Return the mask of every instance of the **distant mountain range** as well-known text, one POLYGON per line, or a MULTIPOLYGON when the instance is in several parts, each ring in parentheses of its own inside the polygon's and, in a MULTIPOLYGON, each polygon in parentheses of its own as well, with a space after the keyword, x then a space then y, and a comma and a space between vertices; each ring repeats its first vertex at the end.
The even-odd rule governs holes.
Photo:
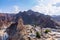
POLYGON ((56 21, 60 22, 60 15, 55 16, 57 15, 55 15, 51 17, 56 21))
MULTIPOLYGON (((16 14, 10 14, 4 13, 0 13, 0 22, 2 19, 2 21, 6 20, 8 22, 17 22, 19 18, 22 18, 24 22, 25 25, 29 24, 32 25, 36 24, 37 25, 42 25, 44 27, 56 28, 56 26, 60 26, 60 25, 59 25, 55 22, 53 21, 55 20, 51 20, 52 17, 48 15, 45 15, 41 13, 35 12, 31 10, 27 10, 29 11, 20 12, 16 14)), ((54 18, 54 17, 53 16, 53 18, 54 18)))

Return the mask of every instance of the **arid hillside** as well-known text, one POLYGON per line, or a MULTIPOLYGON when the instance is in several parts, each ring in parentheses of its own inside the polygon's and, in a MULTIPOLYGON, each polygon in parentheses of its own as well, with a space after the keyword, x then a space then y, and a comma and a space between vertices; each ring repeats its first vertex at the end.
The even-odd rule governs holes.
POLYGON ((42 14, 42 13, 35 12, 31 10, 27 10, 29 11, 20 12, 16 14, 10 14, 4 13, 0 13, 0 17, 1 25, 3 23, 7 24, 9 22, 18 22, 18 19, 21 17, 23 20, 25 25, 30 24, 31 25, 35 25, 36 23, 37 26, 41 26, 40 25, 44 27, 55 28, 57 27, 55 26, 59 26, 55 21, 51 19, 51 16, 42 14))

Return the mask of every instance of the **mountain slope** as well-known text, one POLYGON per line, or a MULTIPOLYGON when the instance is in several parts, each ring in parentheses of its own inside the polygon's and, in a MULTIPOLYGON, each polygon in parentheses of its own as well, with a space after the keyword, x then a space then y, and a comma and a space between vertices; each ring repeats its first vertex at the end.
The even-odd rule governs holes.
POLYGON ((18 21, 18 20, 21 16, 24 22, 24 24, 28 24, 32 25, 36 24, 37 25, 42 25, 43 27, 47 27, 54 28, 58 25, 55 21, 54 23, 54 20, 51 20, 51 16, 42 14, 42 13, 35 12, 31 10, 27 10, 29 11, 20 12, 14 16, 17 18, 14 20, 18 21))
POLYGON ((56 21, 60 22, 60 15, 56 15, 58 16, 52 16, 52 18, 56 21))
POLYGON ((10 22, 18 22, 19 18, 22 18, 24 22, 25 25, 29 24, 32 25, 36 25, 46 27, 53 28, 57 28, 55 27, 59 25, 55 22, 53 21, 55 20, 51 20, 51 16, 42 14, 42 13, 35 12, 31 10, 27 10, 29 11, 20 12, 16 14, 5 14, 1 13, 0 18, 0 20, 10 22), (2 15, 2 16, 1 17, 1 15, 2 15))

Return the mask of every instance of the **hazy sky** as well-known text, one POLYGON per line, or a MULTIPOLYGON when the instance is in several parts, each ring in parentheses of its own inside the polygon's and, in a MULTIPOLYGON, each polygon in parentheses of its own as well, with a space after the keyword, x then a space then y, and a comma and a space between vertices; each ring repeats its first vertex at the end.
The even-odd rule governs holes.
POLYGON ((0 12, 3 13, 18 13, 20 11, 29 10, 30 9, 34 11, 35 11, 46 14, 51 15, 60 15, 60 0, 0 0, 0 12))

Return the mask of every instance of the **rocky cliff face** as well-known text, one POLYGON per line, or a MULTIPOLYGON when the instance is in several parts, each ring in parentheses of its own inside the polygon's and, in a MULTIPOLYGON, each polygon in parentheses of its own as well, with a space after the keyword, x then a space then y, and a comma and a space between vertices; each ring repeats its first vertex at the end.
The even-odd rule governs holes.
POLYGON ((40 13, 29 10, 28 11, 20 12, 17 14, 5 14, 1 13, 0 16, 0 29, 3 28, 3 25, 7 25, 6 26, 12 22, 15 22, 13 23, 8 27, 7 26, 6 32, 7 32, 9 36, 9 40, 26 40, 27 39, 28 40, 26 36, 23 36, 27 34, 25 25, 29 24, 30 25, 34 25, 32 26, 36 25, 34 26, 40 26, 41 27, 42 26, 43 27, 56 28, 56 26, 59 26, 55 21, 51 19, 51 16, 42 14, 40 13), (24 22, 23 23, 23 21, 24 21, 24 22))
POLYGON ((31 11, 33 10, 27 10, 29 11, 20 12, 14 16, 17 18, 14 20, 18 21, 19 17, 21 16, 24 22, 24 24, 28 24, 32 25, 36 24, 37 25, 42 25, 44 27, 55 28, 57 26, 55 25, 59 25, 55 22, 53 21, 55 20, 51 20, 51 16, 42 14, 37 12, 31 11))
POLYGON ((23 20, 20 18, 17 23, 15 23, 11 24, 11 26, 7 28, 6 32, 7 32, 9 36, 9 40, 24 40, 23 35, 24 35, 23 31, 24 33, 24 29, 23 20))
MULTIPOLYGON (((17 23, 13 23, 13 24, 11 24, 11 26, 7 28, 6 32, 8 33, 9 37, 8 40, 42 40, 42 38, 37 38, 36 36, 34 39, 33 37, 30 37, 30 35, 32 35, 35 34, 38 31, 40 33, 41 30, 40 27, 33 27, 33 26, 28 26, 28 25, 25 25, 23 24, 23 21, 21 17, 18 21, 17 23), (39 31, 38 30, 39 30, 39 31)), ((46 38, 45 37, 46 35, 45 35, 43 40, 47 39, 46 40, 49 40, 49 39, 54 40, 51 38, 52 36, 49 36, 48 34, 46 38)))
POLYGON ((4 21, 4 20, 8 21, 12 21, 14 16, 14 14, 10 14, 4 13, 0 13, 0 20, 4 21))
MULTIPOLYGON (((29 11, 20 12, 17 14, 7 14, 1 13, 0 16, 0 21, 1 19, 4 24, 4 21, 6 25, 8 22, 18 22, 18 20, 20 17, 23 19, 25 26, 26 24, 35 25, 33 24, 39 25, 43 25, 41 26, 46 27, 55 28, 56 25, 59 25, 55 22, 53 21, 55 20, 51 20, 51 16, 42 14, 42 13, 35 12, 31 10, 27 10, 29 11)), ((1 22, 1 24, 2 24, 2 23, 1 22)))
POLYGON ((60 15, 56 15, 52 16, 52 18, 56 21, 60 22, 60 15))
POLYGON ((55 21, 51 19, 51 16, 42 14, 40 13, 29 10, 28 11, 20 12, 17 14, 12 15, 14 14, 1 14, 0 17, 0 28, 4 27, 3 26, 3 25, 7 25, 11 23, 9 22, 15 22, 13 23, 8 27, 7 26, 6 32, 7 32, 9 36, 8 40, 28 40, 28 37, 26 36, 27 34, 27 30, 29 29, 26 29, 25 25, 30 24, 28 25, 33 25, 34 28, 34 24, 36 26, 42 27, 41 26, 46 28, 47 27, 52 28, 56 28, 56 26, 59 26, 55 21))

